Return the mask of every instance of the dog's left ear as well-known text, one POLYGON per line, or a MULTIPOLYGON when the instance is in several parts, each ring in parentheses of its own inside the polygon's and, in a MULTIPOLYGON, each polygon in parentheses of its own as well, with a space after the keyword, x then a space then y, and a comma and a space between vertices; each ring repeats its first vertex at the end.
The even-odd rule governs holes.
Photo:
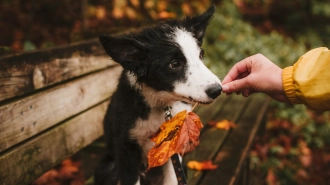
POLYGON ((189 27, 190 30, 194 33, 194 37, 198 40, 200 45, 202 44, 202 41, 205 34, 206 28, 208 25, 215 11, 215 5, 212 5, 209 9, 202 14, 198 16, 186 19, 187 22, 186 22, 189 27))
POLYGON ((126 69, 140 76, 145 72, 143 69, 144 65, 144 61, 146 57, 146 54, 145 49, 142 43, 141 43, 132 36, 130 35, 126 35, 124 36, 119 36, 115 37, 111 36, 100 36, 99 39, 107 54, 115 61, 122 65, 124 69, 126 69))

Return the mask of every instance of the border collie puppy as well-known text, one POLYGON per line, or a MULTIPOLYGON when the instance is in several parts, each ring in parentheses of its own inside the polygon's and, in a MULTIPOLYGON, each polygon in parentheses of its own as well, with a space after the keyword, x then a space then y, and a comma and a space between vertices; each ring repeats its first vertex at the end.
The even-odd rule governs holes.
POLYGON ((147 173, 144 172, 147 166, 147 154, 153 145, 149 138, 158 131, 160 126, 165 120, 165 107, 171 107, 172 116, 183 110, 191 111, 191 104, 197 102, 201 104, 210 104, 220 95, 222 89, 220 80, 204 65, 202 60, 204 53, 201 47, 206 28, 216 9, 213 5, 202 15, 194 17, 188 17, 183 20, 171 20, 163 22, 154 27, 145 29, 139 33, 113 37, 109 36, 101 36, 100 40, 106 52, 112 59, 120 64, 123 68, 117 89, 113 95, 104 120, 104 132, 107 145, 106 153, 95 172, 95 185, 115 185, 156 184, 173 185, 178 183, 170 160, 163 166, 150 169, 147 173))

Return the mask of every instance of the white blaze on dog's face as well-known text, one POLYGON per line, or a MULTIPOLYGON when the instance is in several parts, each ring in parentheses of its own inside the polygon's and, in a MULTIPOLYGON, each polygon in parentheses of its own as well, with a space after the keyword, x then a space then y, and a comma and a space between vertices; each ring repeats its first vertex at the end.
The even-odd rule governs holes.
POLYGON ((101 36, 100 40, 108 55, 117 62, 121 64, 127 74, 128 82, 142 93, 149 106, 156 107, 165 106, 176 101, 182 101, 191 103, 198 102, 205 104, 211 103, 221 94, 221 82, 202 62, 203 51, 201 47, 207 26, 213 15, 215 10, 215 6, 211 6, 205 13, 195 17, 187 17, 183 20, 170 20, 162 23, 158 26, 146 29, 139 33, 126 35, 117 37, 105 36, 101 36))
POLYGON ((211 72, 204 64, 201 58, 201 52, 203 52, 199 46, 197 40, 193 37, 193 33, 187 31, 183 29, 178 28, 175 32, 174 37, 175 42, 179 45, 186 59, 186 69, 185 73, 186 79, 185 81, 179 81, 174 84, 174 91, 177 95, 190 99, 188 100, 206 104, 211 103, 221 92, 221 83, 218 77, 211 72))

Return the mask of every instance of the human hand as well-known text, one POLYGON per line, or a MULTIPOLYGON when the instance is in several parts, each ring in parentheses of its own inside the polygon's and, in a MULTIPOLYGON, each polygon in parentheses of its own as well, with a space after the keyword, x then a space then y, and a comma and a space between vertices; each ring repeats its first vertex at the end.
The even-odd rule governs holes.
POLYGON ((273 63, 267 58, 261 54, 255 54, 257 55, 250 56, 235 64, 228 73, 222 82, 223 86, 222 87, 224 92, 228 95, 234 92, 238 94, 242 93, 243 96, 247 97, 251 94, 257 92, 261 92, 265 93, 274 99, 278 101, 285 102, 289 102, 285 94, 282 83, 282 69, 277 66, 273 63))

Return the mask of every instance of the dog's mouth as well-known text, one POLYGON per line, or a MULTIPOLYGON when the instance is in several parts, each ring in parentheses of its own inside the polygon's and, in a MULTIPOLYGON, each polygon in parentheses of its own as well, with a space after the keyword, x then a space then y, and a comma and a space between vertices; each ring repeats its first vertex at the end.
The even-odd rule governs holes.
POLYGON ((214 102, 214 100, 204 101, 197 100, 189 96, 188 98, 186 97, 182 97, 186 100, 182 100, 182 102, 189 104, 193 104, 197 103, 203 105, 208 105, 214 102))

